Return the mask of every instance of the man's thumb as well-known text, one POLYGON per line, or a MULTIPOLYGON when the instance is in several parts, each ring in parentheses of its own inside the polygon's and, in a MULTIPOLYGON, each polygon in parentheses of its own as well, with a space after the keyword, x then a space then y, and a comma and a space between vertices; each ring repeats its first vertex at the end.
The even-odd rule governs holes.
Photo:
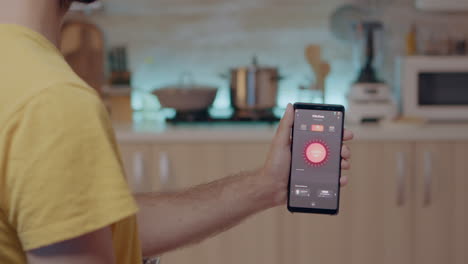
POLYGON ((275 143, 280 145, 287 146, 290 144, 290 137, 294 119, 294 110, 292 104, 289 103, 284 114, 282 119, 281 120, 275 136, 275 143))

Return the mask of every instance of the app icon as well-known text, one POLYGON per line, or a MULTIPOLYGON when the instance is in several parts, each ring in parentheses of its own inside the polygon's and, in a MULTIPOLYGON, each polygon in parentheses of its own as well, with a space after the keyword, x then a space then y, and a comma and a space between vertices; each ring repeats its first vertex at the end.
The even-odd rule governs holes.
POLYGON ((335 126, 330 126, 329 128, 329 132, 335 132, 335 126))
POLYGON ((324 130, 324 126, 322 125, 311 125, 311 131, 318 132, 323 132, 324 130))
POLYGON ((301 130, 306 131, 307 129, 307 125, 305 124, 301 124, 300 129, 301 130))

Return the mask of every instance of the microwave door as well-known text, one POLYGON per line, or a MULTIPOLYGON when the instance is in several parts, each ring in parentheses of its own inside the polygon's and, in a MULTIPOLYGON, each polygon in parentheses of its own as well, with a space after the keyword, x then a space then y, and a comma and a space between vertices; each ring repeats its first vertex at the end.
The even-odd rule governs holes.
POLYGON ((441 107, 460 106, 468 106, 468 72, 420 72, 418 79, 418 105, 422 107, 425 106, 437 106, 441 107))

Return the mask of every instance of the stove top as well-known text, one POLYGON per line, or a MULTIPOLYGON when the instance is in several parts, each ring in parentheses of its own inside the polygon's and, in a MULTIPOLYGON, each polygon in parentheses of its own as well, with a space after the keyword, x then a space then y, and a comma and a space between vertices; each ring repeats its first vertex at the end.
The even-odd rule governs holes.
POLYGON ((274 115, 272 110, 252 111, 236 111, 231 117, 227 118, 215 118, 210 116, 208 110, 203 110, 199 111, 181 112, 176 112, 176 115, 172 118, 167 119, 166 122, 172 124, 203 123, 201 122, 214 123, 219 123, 224 122, 228 123, 247 122, 255 122, 274 123, 279 121, 280 119, 274 115))

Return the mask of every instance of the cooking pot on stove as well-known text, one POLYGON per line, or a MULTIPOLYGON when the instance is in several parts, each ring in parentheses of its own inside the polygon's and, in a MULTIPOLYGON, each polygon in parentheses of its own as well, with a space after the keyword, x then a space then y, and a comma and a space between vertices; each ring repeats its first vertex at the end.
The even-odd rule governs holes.
POLYGON ((273 67, 263 67, 259 66, 255 57, 254 57, 251 65, 246 67, 235 68, 230 71, 230 94, 231 104, 236 111, 241 110, 253 111, 262 110, 268 110, 273 108, 276 106, 278 90, 278 83, 281 79, 277 68, 273 67))

